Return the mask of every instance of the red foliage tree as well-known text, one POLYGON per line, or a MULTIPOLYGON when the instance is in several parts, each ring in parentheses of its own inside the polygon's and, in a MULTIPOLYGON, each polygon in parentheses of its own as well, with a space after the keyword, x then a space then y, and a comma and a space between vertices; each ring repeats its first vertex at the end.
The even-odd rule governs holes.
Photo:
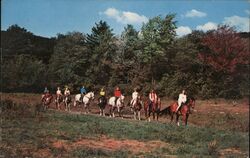
POLYGON ((202 45, 206 46, 206 50, 205 51, 198 54, 199 59, 210 65, 217 71, 221 71, 229 73, 233 73, 236 72, 236 69, 238 65, 244 65, 249 64, 249 39, 245 39, 241 38, 237 32, 231 27, 225 26, 221 26, 217 29, 207 33, 202 40, 202 45))

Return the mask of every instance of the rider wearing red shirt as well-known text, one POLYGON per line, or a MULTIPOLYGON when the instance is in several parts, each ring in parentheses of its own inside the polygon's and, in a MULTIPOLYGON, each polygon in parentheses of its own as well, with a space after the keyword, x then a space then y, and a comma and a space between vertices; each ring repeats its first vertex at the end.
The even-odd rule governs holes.
POLYGON ((115 104, 116 106, 117 99, 121 96, 121 92, 119 88, 120 87, 117 87, 114 92, 115 100, 115 104))

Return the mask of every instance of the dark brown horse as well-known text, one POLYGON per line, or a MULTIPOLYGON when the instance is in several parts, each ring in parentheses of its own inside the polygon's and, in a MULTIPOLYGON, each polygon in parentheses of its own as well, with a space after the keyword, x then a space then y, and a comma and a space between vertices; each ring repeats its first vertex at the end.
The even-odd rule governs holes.
POLYGON ((148 98, 144 103, 144 110, 146 119, 150 122, 150 116, 152 112, 153 115, 153 120, 155 120, 155 113, 156 115, 157 122, 158 120, 161 107, 161 103, 160 98, 157 98, 157 101, 153 102, 151 102, 148 98))
POLYGON ((195 99, 192 97, 187 99, 186 103, 185 103, 180 107, 179 112, 176 112, 177 106, 178 108, 178 104, 179 103, 175 102, 171 105, 164 109, 165 110, 160 111, 160 115, 167 114, 169 114, 171 117, 171 122, 173 122, 173 118, 175 114, 176 116, 176 122, 179 127, 179 117, 182 116, 183 123, 184 123, 186 127, 187 125, 189 114, 191 114, 191 110, 194 109, 195 105, 195 99))
POLYGON ((48 109, 49 105, 51 102, 53 98, 53 96, 49 93, 45 93, 47 94, 43 94, 42 97, 41 102, 42 100, 42 104, 44 108, 44 110, 48 109))
POLYGON ((56 105, 56 107, 59 111, 60 110, 60 106, 63 101, 63 96, 61 95, 56 95, 55 101, 56 105))

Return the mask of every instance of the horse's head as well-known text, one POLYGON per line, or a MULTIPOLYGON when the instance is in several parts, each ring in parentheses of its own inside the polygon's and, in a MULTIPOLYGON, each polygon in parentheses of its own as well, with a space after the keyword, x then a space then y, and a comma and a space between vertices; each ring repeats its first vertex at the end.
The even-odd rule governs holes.
POLYGON ((124 102, 125 96, 121 95, 119 98, 121 103, 123 104, 124 102))
POLYGON ((90 92, 90 96, 94 101, 94 92, 90 92))
POLYGON ((85 95, 90 99, 94 100, 94 92, 90 92, 85 95))
POLYGON ((193 97, 189 97, 191 98, 188 98, 187 102, 190 108, 194 109, 195 107, 195 99, 193 97))

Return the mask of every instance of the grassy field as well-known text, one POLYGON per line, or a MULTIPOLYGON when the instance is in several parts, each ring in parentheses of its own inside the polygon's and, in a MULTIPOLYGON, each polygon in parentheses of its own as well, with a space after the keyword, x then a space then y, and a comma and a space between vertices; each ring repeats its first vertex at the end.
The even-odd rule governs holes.
MULTIPOLYGON (((233 115, 222 117, 214 118, 219 120, 216 125, 204 126, 190 125, 187 127, 178 127, 175 125, 159 122, 136 121, 117 118, 100 117, 95 115, 83 115, 52 110, 43 111, 39 104, 15 103, 9 100, 1 100, 1 142, 0 149, 2 157, 151 157, 241 157, 245 157, 249 156, 249 130, 245 128, 237 130, 233 128, 228 130, 223 130, 215 127, 224 124, 219 122, 238 119, 233 115)), ((235 128, 239 126, 232 124, 235 128)))

